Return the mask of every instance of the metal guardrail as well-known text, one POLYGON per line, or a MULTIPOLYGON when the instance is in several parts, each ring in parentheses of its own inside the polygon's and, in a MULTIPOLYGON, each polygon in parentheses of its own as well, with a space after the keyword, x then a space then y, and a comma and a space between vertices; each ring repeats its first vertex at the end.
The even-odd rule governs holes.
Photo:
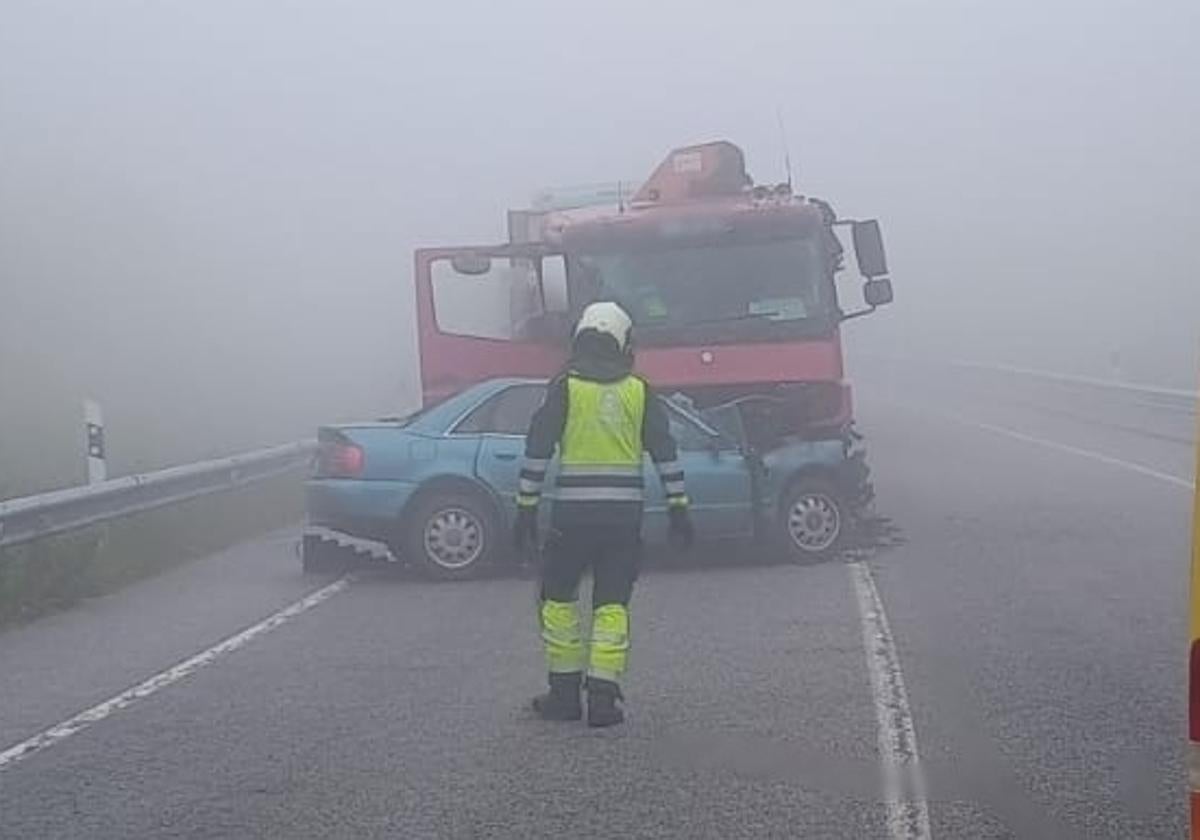
POLYGON ((0 548, 12 546, 194 498, 243 486, 276 476, 310 463, 316 450, 316 440, 306 440, 220 459, 201 462, 0 502, 0 548))

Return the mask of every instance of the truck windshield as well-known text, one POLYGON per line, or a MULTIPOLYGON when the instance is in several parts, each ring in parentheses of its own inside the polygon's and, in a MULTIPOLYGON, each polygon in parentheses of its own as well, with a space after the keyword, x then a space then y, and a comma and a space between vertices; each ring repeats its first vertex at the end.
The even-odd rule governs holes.
POLYGON ((715 243, 655 250, 587 255, 579 258, 579 270, 586 276, 585 285, 592 290, 591 299, 614 299, 629 311, 637 326, 639 343, 653 345, 692 341, 724 341, 780 339, 822 332, 830 328, 836 309, 832 285, 818 242, 807 238, 737 243, 715 243))

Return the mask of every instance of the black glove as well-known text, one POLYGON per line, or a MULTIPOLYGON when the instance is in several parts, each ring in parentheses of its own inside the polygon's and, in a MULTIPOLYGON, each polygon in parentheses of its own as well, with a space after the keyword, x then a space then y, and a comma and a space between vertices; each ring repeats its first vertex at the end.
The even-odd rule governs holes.
POLYGON ((537 544, 538 535, 537 512, 536 507, 519 507, 513 530, 513 543, 516 550, 521 551, 528 546, 537 544))
POLYGON ((668 535, 671 545, 684 550, 691 549, 695 541, 695 530, 688 509, 684 507, 670 507, 668 511, 669 519, 668 535))

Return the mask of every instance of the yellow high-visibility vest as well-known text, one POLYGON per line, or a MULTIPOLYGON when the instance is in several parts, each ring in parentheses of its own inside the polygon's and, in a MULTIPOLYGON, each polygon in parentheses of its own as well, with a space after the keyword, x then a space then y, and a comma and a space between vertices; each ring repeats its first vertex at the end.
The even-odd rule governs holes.
POLYGON ((598 382, 571 376, 567 378, 567 417, 560 444, 561 469, 556 482, 555 498, 562 501, 641 501, 643 497, 642 461, 643 457, 642 429, 647 396, 645 383, 634 375, 612 382, 598 382))

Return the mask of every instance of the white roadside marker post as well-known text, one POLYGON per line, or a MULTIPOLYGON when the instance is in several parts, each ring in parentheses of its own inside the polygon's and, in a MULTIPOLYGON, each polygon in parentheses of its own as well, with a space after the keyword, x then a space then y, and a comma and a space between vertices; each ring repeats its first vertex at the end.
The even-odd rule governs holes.
MULTIPOLYGON (((103 415, 99 403, 92 399, 84 399, 85 454, 87 463, 87 481, 89 485, 105 481, 107 477, 107 465, 103 415)), ((92 562, 96 560, 106 548, 109 531, 107 523, 98 526, 92 553, 92 562)))
POLYGON ((87 484, 93 484, 104 481, 107 477, 107 473, 103 418, 100 405, 95 400, 87 399, 84 403, 85 441, 87 465, 87 484))

